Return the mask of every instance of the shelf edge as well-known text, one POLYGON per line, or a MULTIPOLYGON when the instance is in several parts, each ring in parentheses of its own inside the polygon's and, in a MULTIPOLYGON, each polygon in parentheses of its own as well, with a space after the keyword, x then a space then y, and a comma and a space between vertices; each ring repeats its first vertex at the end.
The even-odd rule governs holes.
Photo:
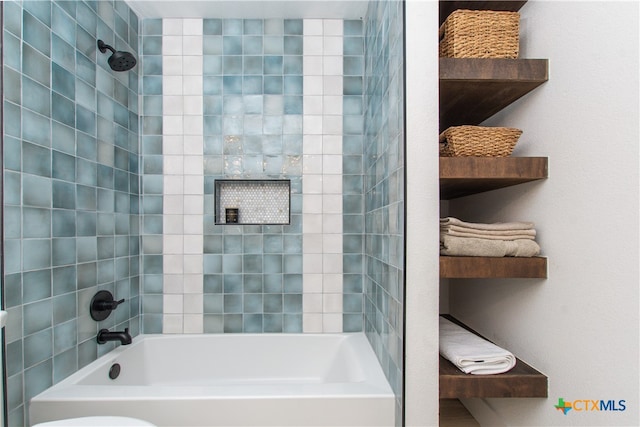
POLYGON ((501 58, 448 58, 440 57, 439 62, 439 74, 440 84, 458 81, 501 81, 513 83, 537 83, 541 84, 549 80, 548 68, 549 60, 545 58, 509 59, 501 58))
POLYGON ((488 278, 524 278, 547 279, 547 257, 472 257, 450 256, 440 256, 439 260, 440 272, 440 278, 459 279, 468 279, 475 278, 479 279, 488 278))

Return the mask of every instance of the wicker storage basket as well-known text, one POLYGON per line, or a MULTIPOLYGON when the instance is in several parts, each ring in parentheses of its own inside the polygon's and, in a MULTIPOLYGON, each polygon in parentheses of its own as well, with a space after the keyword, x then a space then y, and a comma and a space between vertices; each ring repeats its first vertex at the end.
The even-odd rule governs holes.
POLYGON ((514 59, 518 57, 519 51, 519 13, 502 11, 479 11, 462 9, 452 12, 439 29, 440 38, 439 51, 441 57, 460 58, 507 58, 514 59))
POLYGON ((522 132, 519 128, 470 126, 464 125, 450 127, 440 134, 439 140, 440 146, 440 156, 445 157, 467 157, 471 156, 480 157, 507 157, 511 154, 522 132))

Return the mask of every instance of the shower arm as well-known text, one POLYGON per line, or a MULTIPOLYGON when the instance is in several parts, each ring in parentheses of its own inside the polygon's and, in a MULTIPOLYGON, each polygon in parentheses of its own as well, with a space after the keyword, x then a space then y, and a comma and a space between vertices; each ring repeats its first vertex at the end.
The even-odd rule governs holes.
POLYGON ((99 49, 101 53, 105 53, 108 48, 114 55, 116 52, 114 48, 109 45, 105 44, 102 40, 99 39, 97 42, 98 46, 98 50, 99 49))

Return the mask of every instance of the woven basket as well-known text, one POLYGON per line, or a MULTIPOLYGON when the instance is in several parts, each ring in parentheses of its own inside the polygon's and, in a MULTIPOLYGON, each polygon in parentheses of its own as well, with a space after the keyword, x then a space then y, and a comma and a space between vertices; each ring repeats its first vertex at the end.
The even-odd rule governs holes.
POLYGON ((507 58, 514 59, 518 57, 519 51, 519 12, 495 11, 456 10, 452 12, 439 29, 440 40, 439 51, 441 57, 460 58, 507 58))
POLYGON ((507 157, 511 154, 522 132, 519 128, 470 126, 464 125, 450 127, 440 134, 439 140, 440 146, 440 156, 445 157, 467 157, 471 156, 480 157, 507 157))

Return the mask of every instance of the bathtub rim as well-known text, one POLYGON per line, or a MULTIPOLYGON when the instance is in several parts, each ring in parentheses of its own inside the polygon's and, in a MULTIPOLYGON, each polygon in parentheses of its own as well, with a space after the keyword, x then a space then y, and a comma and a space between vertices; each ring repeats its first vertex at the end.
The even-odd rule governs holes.
POLYGON ((349 332, 347 333, 285 333, 263 334, 258 333, 216 334, 140 334, 133 338, 132 344, 117 347, 30 399, 29 403, 41 401, 92 401, 100 398, 111 401, 126 400, 122 395, 125 389, 132 398, 143 398, 151 400, 203 398, 229 399, 242 398, 338 398, 346 396, 356 398, 387 398, 395 396, 370 343, 363 332, 349 332), (361 382, 344 382, 309 384, 249 384, 214 386, 168 385, 124 385, 116 384, 102 385, 77 383, 90 373, 106 365, 115 363, 120 355, 141 344, 146 340, 175 340, 216 338, 233 339, 249 339, 253 337, 258 338, 279 337, 288 338, 325 339, 336 338, 347 339, 360 349, 365 345, 363 352, 358 352, 358 360, 362 362, 361 367, 365 374, 365 380, 361 382), (77 395, 81 389, 82 395, 77 395))

